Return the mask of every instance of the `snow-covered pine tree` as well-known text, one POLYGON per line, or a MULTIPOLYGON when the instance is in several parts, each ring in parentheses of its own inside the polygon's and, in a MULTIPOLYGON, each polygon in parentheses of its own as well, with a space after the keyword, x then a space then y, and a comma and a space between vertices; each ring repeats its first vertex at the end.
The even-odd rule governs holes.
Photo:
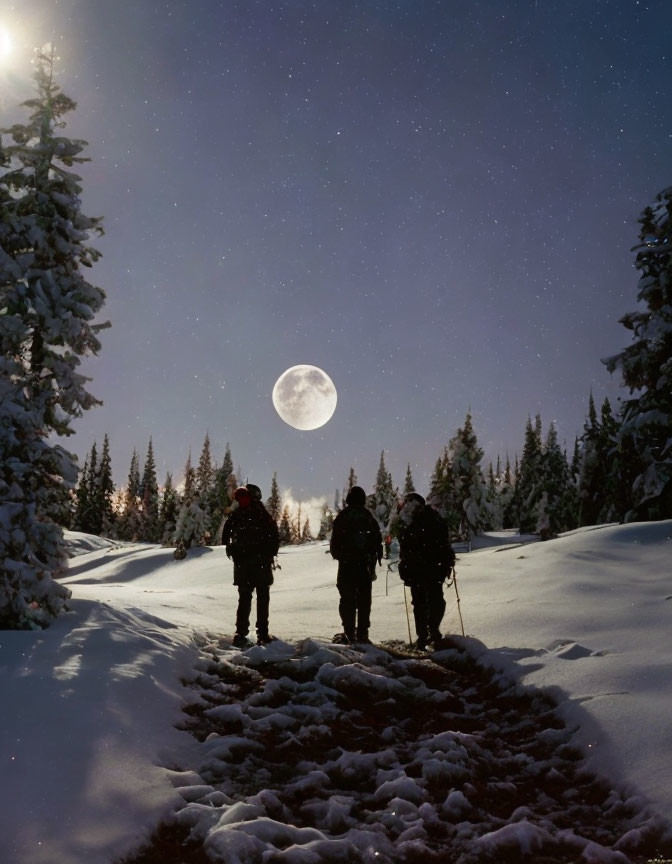
POLYGON ((620 490, 625 492, 631 476, 635 476, 625 502, 619 501, 621 518, 628 522, 637 519, 662 519, 672 517, 672 186, 657 195, 653 205, 646 208, 639 219, 640 229, 635 264, 641 275, 638 285, 637 300, 646 307, 625 315, 619 320, 632 334, 632 343, 619 353, 603 361, 610 372, 620 371, 625 386, 629 388, 630 398, 621 401, 621 423, 617 438, 616 467, 620 469, 620 490))
POLYGON ((272 479, 270 496, 267 501, 266 508, 274 520, 278 525, 281 515, 281 500, 279 488, 277 480, 277 473, 274 472, 272 479))
POLYGON ((455 501, 461 508, 462 516, 458 533, 459 537, 468 539, 474 534, 482 533, 489 520, 486 491, 480 464, 484 452, 478 445, 477 438, 473 428, 471 415, 468 410, 463 427, 458 428, 456 435, 450 440, 448 449, 452 471, 455 493, 455 501))
POLYGON ((108 537, 113 536, 115 523, 115 515, 113 503, 115 488, 112 475, 111 459, 108 434, 104 438, 100 462, 97 474, 95 493, 96 498, 95 511, 97 521, 95 533, 108 537))
POLYGON ((209 434, 206 433, 199 461, 198 467, 196 470, 196 491, 199 498, 204 500, 212 485, 214 478, 214 474, 211 453, 209 434))
POLYGON ((443 455, 437 459, 430 481, 430 488, 427 498, 427 503, 439 512, 447 523, 451 538, 457 538, 462 517, 462 511, 456 500, 454 478, 448 448, 444 447, 443 455))
POLYGON ((209 529, 205 513, 201 507, 197 491, 197 479, 196 472, 191 463, 191 451, 189 453, 185 467, 185 477, 182 501, 173 538, 174 546, 182 546, 185 550, 201 542, 204 535, 209 529))
POLYGON ((398 490, 394 487, 391 474, 386 470, 384 455, 384 451, 381 451, 379 465, 372 494, 367 498, 367 506, 376 518, 382 531, 386 531, 389 525, 391 516, 395 512, 398 498, 398 490))
POLYGON ((161 538, 159 523, 159 494, 152 440, 150 436, 140 488, 140 498, 142 533, 142 539, 148 542, 158 542, 161 538))
POLYGON ((0 540, 0 627, 13 628, 45 626, 63 607, 71 592, 52 578, 65 566, 66 556, 62 528, 55 522, 54 501, 60 503, 77 480, 76 458, 49 438, 53 434, 63 437, 73 434, 72 421, 98 402, 84 387, 86 380, 77 370, 83 356, 99 352, 97 333, 105 325, 91 323, 104 304, 104 292, 85 280, 80 269, 92 265, 99 257, 98 251, 87 245, 90 232, 102 232, 100 220, 87 217, 80 210, 81 179, 68 168, 87 159, 80 155, 86 143, 57 134, 65 115, 77 106, 54 82, 54 50, 46 47, 36 55, 35 96, 22 104, 31 112, 26 122, 1 131, 10 139, 0 149, 0 280, 0 540))
POLYGON ((292 528, 288 504, 283 507, 279 525, 279 539, 281 545, 289 545, 292 541, 292 528))
POLYGON ((230 511, 233 500, 233 495, 237 486, 237 479, 234 469, 229 442, 227 443, 222 465, 215 470, 209 509, 209 525, 208 530, 215 545, 220 545, 224 524, 227 516, 230 511))
POLYGON ((166 478, 161 499, 161 503, 159 511, 159 539, 164 545, 169 545, 175 530, 180 506, 180 502, 178 494, 173 485, 172 474, 168 471, 166 478))
POLYGON ((318 531, 317 540, 326 540, 330 534, 333 525, 334 517, 333 513, 325 502, 321 509, 321 516, 319 532, 318 531))
POLYGON ((412 476, 410 462, 407 465, 407 470, 404 483, 403 492, 404 496, 411 493, 416 491, 415 486, 412 476))
POLYGON ((303 524, 300 542, 303 543, 312 542, 314 538, 311 531, 309 518, 306 518, 303 524))

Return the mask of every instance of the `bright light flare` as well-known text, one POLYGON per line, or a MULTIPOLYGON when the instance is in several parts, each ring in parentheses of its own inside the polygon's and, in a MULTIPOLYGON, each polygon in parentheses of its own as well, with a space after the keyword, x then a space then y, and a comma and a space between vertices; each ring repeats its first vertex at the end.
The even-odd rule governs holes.
POLYGON ((0 25, 0 61, 5 62, 12 53, 14 47, 12 37, 6 27, 0 25))

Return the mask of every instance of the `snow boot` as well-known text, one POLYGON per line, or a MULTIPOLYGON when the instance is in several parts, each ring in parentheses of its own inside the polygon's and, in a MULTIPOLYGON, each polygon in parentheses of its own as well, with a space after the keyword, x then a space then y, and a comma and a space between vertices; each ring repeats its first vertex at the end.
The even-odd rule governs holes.
POLYGON ((425 651, 427 647, 427 638, 419 637, 416 642, 411 645, 415 648, 421 651, 425 651))
POLYGON ((249 648, 252 644, 249 639, 245 636, 240 634, 235 634, 235 635, 232 641, 232 645, 237 648, 249 648))
POLYGON ((443 638, 441 633, 438 629, 430 632, 429 642, 436 647, 436 646, 440 644, 443 638))
POLYGON ((357 636, 355 641, 360 644, 372 644, 370 638, 369 640, 368 631, 358 631, 357 636))
POLYGON ((259 634, 257 640, 257 645, 265 645, 277 640, 277 637, 272 636, 268 634, 259 634))
POLYGON ((347 645, 352 644, 355 640, 354 635, 349 635, 345 633, 336 633, 332 640, 333 644, 340 644, 347 645))

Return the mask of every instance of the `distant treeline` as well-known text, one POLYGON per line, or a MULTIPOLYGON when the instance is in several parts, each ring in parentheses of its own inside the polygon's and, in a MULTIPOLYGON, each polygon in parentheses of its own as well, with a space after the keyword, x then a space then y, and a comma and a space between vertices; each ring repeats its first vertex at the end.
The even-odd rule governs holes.
MULTIPOLYGON (((216 545, 220 544, 224 521, 234 505, 234 493, 239 483, 228 442, 221 465, 212 459, 210 436, 206 434, 198 464, 194 468, 190 453, 185 464, 183 484, 177 489, 170 472, 161 487, 158 483, 153 445, 151 437, 142 469, 137 451, 133 451, 126 485, 119 489, 115 487, 110 456, 109 437, 105 435, 99 457, 97 443, 93 444, 81 470, 74 495, 63 509, 62 520, 64 526, 76 530, 122 540, 161 543, 168 546, 181 545, 186 548, 198 544, 216 545)), ((287 505, 282 507, 277 477, 275 473, 266 507, 280 527, 281 542, 299 544, 313 539, 309 519, 303 519, 300 504, 296 515, 292 515, 287 505)), ((318 535, 319 540, 326 535, 324 531, 318 535)))

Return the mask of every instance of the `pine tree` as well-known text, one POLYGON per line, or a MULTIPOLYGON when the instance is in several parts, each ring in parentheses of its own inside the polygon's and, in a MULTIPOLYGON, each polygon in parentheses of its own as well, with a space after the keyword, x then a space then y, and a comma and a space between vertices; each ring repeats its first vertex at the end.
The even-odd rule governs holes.
POLYGON ((98 468, 97 445, 94 440, 89 456, 89 467, 87 481, 87 494, 89 506, 85 516, 83 532, 94 534, 98 534, 102 520, 102 516, 99 511, 98 507, 99 503, 98 496, 98 468))
POLYGON ((501 529, 503 520, 502 511, 501 489, 502 479, 500 475, 501 468, 499 455, 497 458, 497 469, 493 468, 492 462, 489 463, 487 479, 487 485, 485 490, 486 504, 485 521, 484 519, 483 530, 489 531, 501 529))
POLYGON ((89 506, 88 495, 88 455, 85 459, 84 464, 79 474, 79 481, 76 489, 75 498, 75 511, 73 521, 74 530, 83 531, 87 516, 89 506))
POLYGON ((515 491, 514 476, 512 472, 508 452, 506 457, 504 473, 500 483, 498 504, 501 521, 501 527, 507 529, 517 527, 517 520, 511 518, 511 505, 515 491))
POLYGON ((367 506, 376 518, 382 531, 388 528, 392 514, 396 511, 396 505, 398 497, 398 493, 393 484, 392 478, 385 465, 384 451, 381 451, 380 461, 372 494, 368 497, 367 506))
POLYGON ((407 465, 407 470, 404 483, 403 492, 404 496, 411 493, 416 491, 415 486, 412 476, 410 462, 407 465))
POLYGON ((105 536, 112 536, 114 532, 115 515, 113 504, 113 500, 115 489, 112 474, 111 460, 108 434, 104 438, 96 485, 96 505, 95 510, 98 521, 96 533, 105 536))
POLYGON ((226 517, 231 509, 234 493, 237 486, 237 478, 235 473, 229 444, 227 442, 224 459, 221 466, 215 470, 211 496, 209 504, 209 525, 208 530, 211 535, 213 544, 220 545, 222 533, 226 517))
POLYGON ((180 505, 179 497, 173 485, 172 477, 171 473, 167 473, 162 495, 159 513, 159 528, 158 532, 160 541, 165 544, 169 544, 175 531, 180 505))
POLYGON ((579 464, 578 493, 580 505, 579 523, 582 527, 596 524, 602 505, 602 499, 607 466, 603 459, 600 445, 601 431, 593 396, 591 391, 589 398, 588 418, 584 424, 584 430, 581 438, 582 444, 581 456, 579 464))
POLYGON ((615 468, 618 461, 614 458, 618 451, 618 443, 619 423, 613 415, 609 399, 605 397, 601 407, 600 422, 600 450, 605 467, 603 493, 601 497, 602 505, 597 517, 600 523, 615 521, 618 517, 619 507, 617 487, 617 478, 615 468))
POLYGON ((540 429, 540 418, 537 414, 534 428, 529 417, 526 425, 523 452, 520 462, 518 466, 516 487, 512 501, 512 513, 517 522, 521 533, 532 533, 536 530, 537 516, 535 515, 538 502, 541 496, 540 479, 540 473, 542 450, 542 443, 540 429))
POLYGON ((122 511, 118 520, 117 531, 121 539, 130 541, 140 539, 142 532, 142 526, 140 492, 140 475, 138 455, 134 448, 131 460, 126 488, 123 495, 122 511))
POLYGON ((277 480, 277 473, 274 472, 271 485, 271 492, 266 505, 266 508, 273 519, 278 524, 281 517, 281 501, 278 483, 277 480))
POLYGON ((353 467, 351 465, 349 472, 348 478, 344 492, 344 497, 347 497, 347 495, 351 490, 354 486, 358 485, 358 481, 357 476, 353 467))
POLYGON ((159 523, 159 494, 152 440, 150 436, 140 488, 142 535, 142 539, 149 542, 158 542, 161 538, 159 523))
POLYGON ((192 465, 191 456, 191 450, 190 450, 185 464, 184 475, 184 479, 183 502, 191 503, 197 497, 196 478, 196 472, 192 465))
POLYGON ((486 494, 480 463, 484 451, 479 447, 472 423, 471 414, 467 412, 464 424, 450 442, 448 448, 455 492, 455 504, 461 508, 461 518, 459 532, 460 537, 468 538, 483 531, 489 519, 486 494))
POLYGON ((286 545, 292 543, 292 527, 288 505, 285 505, 282 511, 279 527, 279 537, 281 545, 286 545))
POLYGON ((326 503, 322 505, 320 526, 319 531, 317 536, 317 540, 326 540, 328 537, 332 529, 334 518, 334 514, 328 507, 326 503))
POLYGON ((513 480, 511 472, 510 460, 507 452, 505 467, 504 480, 504 484, 507 486, 513 486, 513 480))
POLYGON ((62 530, 54 521, 53 503, 74 487, 77 477, 76 459, 62 447, 53 443, 52 433, 62 437, 74 433, 70 423, 97 402, 84 388, 86 379, 76 371, 82 356, 97 352, 101 346, 95 333, 103 326, 90 323, 104 303, 104 292, 84 280, 80 267, 92 265, 99 257, 98 251, 86 245, 90 231, 102 231, 99 220, 85 217, 80 210, 80 177, 67 169, 86 159, 80 155, 86 143, 55 134, 63 124, 62 117, 77 106, 54 82, 54 51, 45 49, 37 54, 36 95, 23 104, 31 111, 28 121, 3 131, 12 141, 4 145, 0 161, 6 170, 0 178, 0 409, 0 560, 4 561, 0 583, 0 627, 44 626, 62 609, 69 595, 68 589, 52 580, 52 575, 60 571, 66 559, 62 530))
POLYGON ((555 426, 551 422, 539 465, 539 492, 534 510, 537 520, 535 529, 542 539, 548 539, 563 531, 576 527, 574 521, 572 489, 569 468, 565 455, 560 447, 555 426))
POLYGON ((301 533, 301 537, 300 542, 303 543, 312 542, 313 538, 311 531, 309 519, 306 517, 301 533))
POLYGON ((573 482, 578 489, 578 487, 581 463, 581 452, 578 435, 577 437, 576 435, 574 443, 573 453, 570 471, 573 482))
POLYGON ((189 453, 185 467, 185 477, 182 501, 173 538, 174 545, 181 545, 186 549, 201 542, 209 527, 205 513, 201 507, 197 489, 197 476, 191 462, 191 451, 189 453))
POLYGON ((632 343, 619 353, 603 361, 611 373, 619 369, 631 397, 622 401, 621 422, 616 441, 614 468, 618 471, 614 485, 624 497, 619 497, 619 515, 626 521, 637 519, 662 519, 672 517, 672 186, 660 192, 652 206, 646 208, 639 219, 640 229, 635 264, 641 275, 636 299, 647 307, 625 315, 619 320, 632 334, 632 343))
POLYGON ((210 490, 214 478, 209 435, 206 433, 196 473, 196 489, 198 497, 204 500, 210 490))
POLYGON ((438 511, 447 523, 451 537, 456 538, 458 535, 462 516, 461 501, 459 506, 456 499, 455 483, 448 448, 444 447, 443 455, 437 459, 434 470, 430 479, 430 489, 427 498, 428 504, 438 511))

